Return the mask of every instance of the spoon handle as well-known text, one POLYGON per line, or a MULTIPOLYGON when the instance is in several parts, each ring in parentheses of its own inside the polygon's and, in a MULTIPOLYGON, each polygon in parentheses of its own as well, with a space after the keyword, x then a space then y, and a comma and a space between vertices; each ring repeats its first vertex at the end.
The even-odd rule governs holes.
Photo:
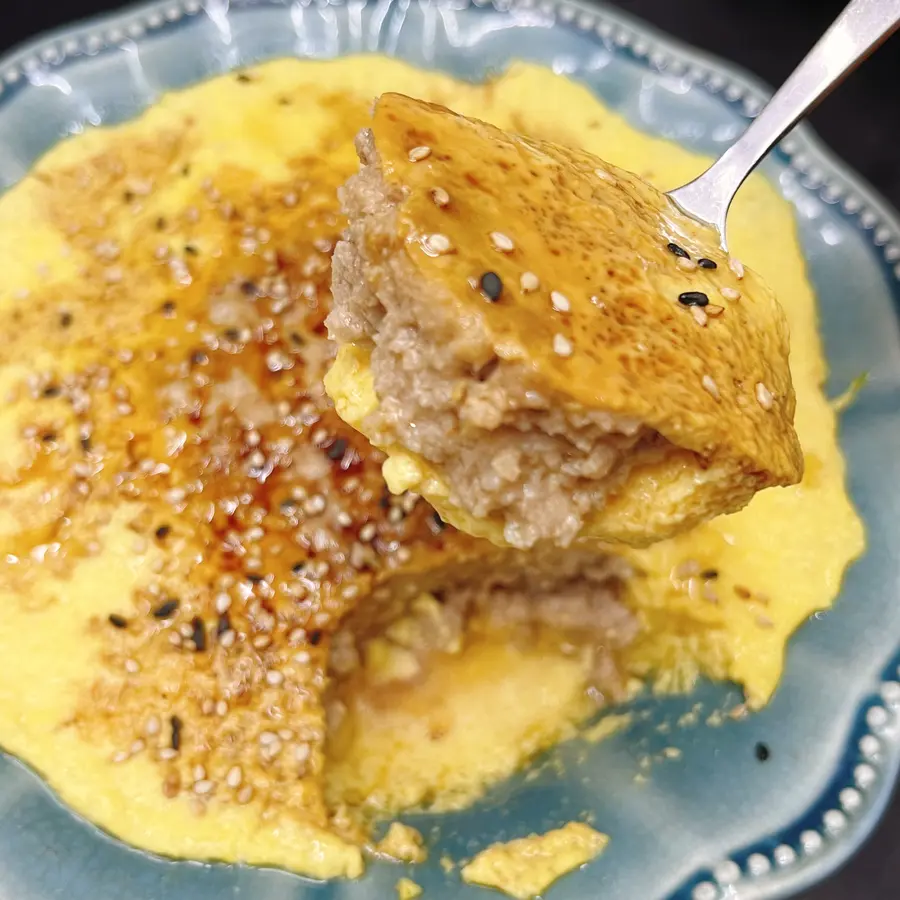
POLYGON ((900 26, 900 0, 852 0, 818 42, 735 143, 705 172, 692 182, 671 192, 670 196, 687 214, 716 226, 725 246, 725 220, 731 201, 743 182, 769 150, 794 125, 900 26))

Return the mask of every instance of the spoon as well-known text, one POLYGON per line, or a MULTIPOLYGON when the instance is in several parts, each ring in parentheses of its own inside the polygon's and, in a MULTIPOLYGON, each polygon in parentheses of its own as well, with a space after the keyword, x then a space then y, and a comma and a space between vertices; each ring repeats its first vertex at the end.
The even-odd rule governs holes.
POLYGON ((710 225, 718 231, 723 249, 727 251, 725 235, 727 213, 733 198, 744 181, 770 149, 808 112, 864 60, 900 27, 900 0, 852 0, 836 20, 739 138, 713 165, 696 179, 670 192, 669 196, 688 215, 706 225, 710 225))

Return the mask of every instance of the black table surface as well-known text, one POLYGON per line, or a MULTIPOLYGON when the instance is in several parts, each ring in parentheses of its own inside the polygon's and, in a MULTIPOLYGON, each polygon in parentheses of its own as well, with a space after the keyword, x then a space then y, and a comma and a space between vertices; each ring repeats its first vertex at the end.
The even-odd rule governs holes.
MULTIPOLYGON (((845 0, 617 0, 619 7, 686 41, 735 62, 774 85, 782 81, 845 4, 845 0)), ((810 118, 822 139, 895 205, 900 208, 900 105, 897 101, 897 87, 900 83, 900 35, 851 76, 810 118)), ((898 900, 900 892, 900 797, 896 799, 876 833, 849 864, 821 885, 799 896, 798 900, 898 900)), ((45 30, 122 6, 118 0, 52 0, 42 3, 15 4, 16 10, 4 13, 0 44, 2 51, 45 30)))

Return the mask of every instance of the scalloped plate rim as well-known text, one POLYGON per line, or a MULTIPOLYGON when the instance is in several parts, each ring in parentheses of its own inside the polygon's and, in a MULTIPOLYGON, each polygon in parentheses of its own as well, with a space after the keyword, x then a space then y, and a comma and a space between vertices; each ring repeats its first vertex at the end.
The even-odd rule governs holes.
MULTIPOLYGON (((595 25, 605 21, 629 34, 628 44, 616 48, 621 52, 632 52, 633 37, 650 44, 649 57, 657 48, 686 67, 724 76, 724 88, 716 90, 693 78, 691 87, 714 96, 722 95, 725 86, 734 85, 742 89, 738 99, 720 98, 738 109, 745 120, 752 118, 739 105, 747 95, 761 105, 773 94, 771 86, 741 66, 696 47, 635 16, 599 0, 509 0, 505 2, 466 0, 466 6, 493 6, 501 13, 517 8, 539 8, 554 14, 565 8, 574 12, 566 21, 556 21, 552 27, 574 28, 603 43, 595 25), (593 18, 592 28, 580 28, 575 24, 580 14, 593 18)), ((828 205, 842 207, 841 201, 848 192, 863 202, 852 210, 841 208, 841 215, 851 220, 853 229, 869 235, 872 246, 900 242, 900 213, 861 175, 829 148, 808 123, 800 124, 781 141, 776 151, 801 175, 817 170, 825 176, 818 185, 803 186, 828 205), (836 183, 843 189, 837 197, 824 196, 824 186, 836 183), (873 211, 875 219, 869 226, 860 221, 863 212, 873 211), (800 167, 793 162, 802 153, 813 165, 800 167), (876 230, 889 232, 889 237, 880 243, 873 238, 876 230), (787 143, 796 145, 792 152, 784 150, 787 143)), ((857 852, 881 820, 892 799, 900 771, 900 742, 886 742, 877 770, 880 782, 868 795, 869 801, 863 814, 853 819, 840 838, 827 844, 808 866, 772 870, 777 880, 755 885, 744 877, 736 883, 739 893, 725 895, 758 900, 780 900, 819 883, 842 867, 857 852)), ((163 24, 138 36, 122 35, 122 41, 137 41, 203 13, 206 3, 199 0, 139 0, 119 9, 82 18, 22 42, 0 55, 0 111, 19 85, 5 85, 1 77, 10 70, 21 70, 25 61, 35 57, 51 67, 64 65, 68 58, 64 52, 59 60, 47 61, 40 58, 49 49, 59 50, 63 42, 87 38, 99 29, 107 33, 156 15, 163 15, 163 24), (178 9, 180 15, 173 21, 164 15, 170 9, 178 9)), ((232 0, 236 13, 257 6, 280 6, 345 5, 346 0, 294 3, 289 0, 232 0)), ((855 710, 859 720, 891 672, 897 674, 900 655, 899 650, 855 710)), ((706 879, 700 870, 677 887, 671 899, 683 897, 706 879)), ((104 42, 95 52, 78 51, 78 59, 119 51, 121 45, 104 42)), ((815 809, 834 786, 841 769, 840 764, 809 810, 815 809)), ((849 730, 846 748, 850 749, 861 733, 858 724, 849 730)), ((58 800, 40 776, 26 764, 10 756, 20 764, 58 800)), ((895 261, 881 260, 900 277, 900 266, 895 261)), ((737 848, 729 857, 747 857, 747 848, 737 848)), ((900 295, 896 288, 891 292, 896 306, 900 305, 900 295)), ((641 63, 654 70, 652 63, 640 58, 641 63)))

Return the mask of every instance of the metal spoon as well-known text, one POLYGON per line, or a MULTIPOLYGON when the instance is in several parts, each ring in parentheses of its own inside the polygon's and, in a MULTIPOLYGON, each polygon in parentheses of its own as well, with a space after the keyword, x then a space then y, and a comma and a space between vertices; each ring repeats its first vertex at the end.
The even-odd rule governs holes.
POLYGON ((805 58, 740 137, 709 169, 687 184, 668 193, 683 211, 693 218, 718 229, 723 249, 727 249, 725 235, 727 211, 736 193, 744 181, 770 149, 809 111, 852 71, 900 27, 900 0, 852 0, 805 58))

